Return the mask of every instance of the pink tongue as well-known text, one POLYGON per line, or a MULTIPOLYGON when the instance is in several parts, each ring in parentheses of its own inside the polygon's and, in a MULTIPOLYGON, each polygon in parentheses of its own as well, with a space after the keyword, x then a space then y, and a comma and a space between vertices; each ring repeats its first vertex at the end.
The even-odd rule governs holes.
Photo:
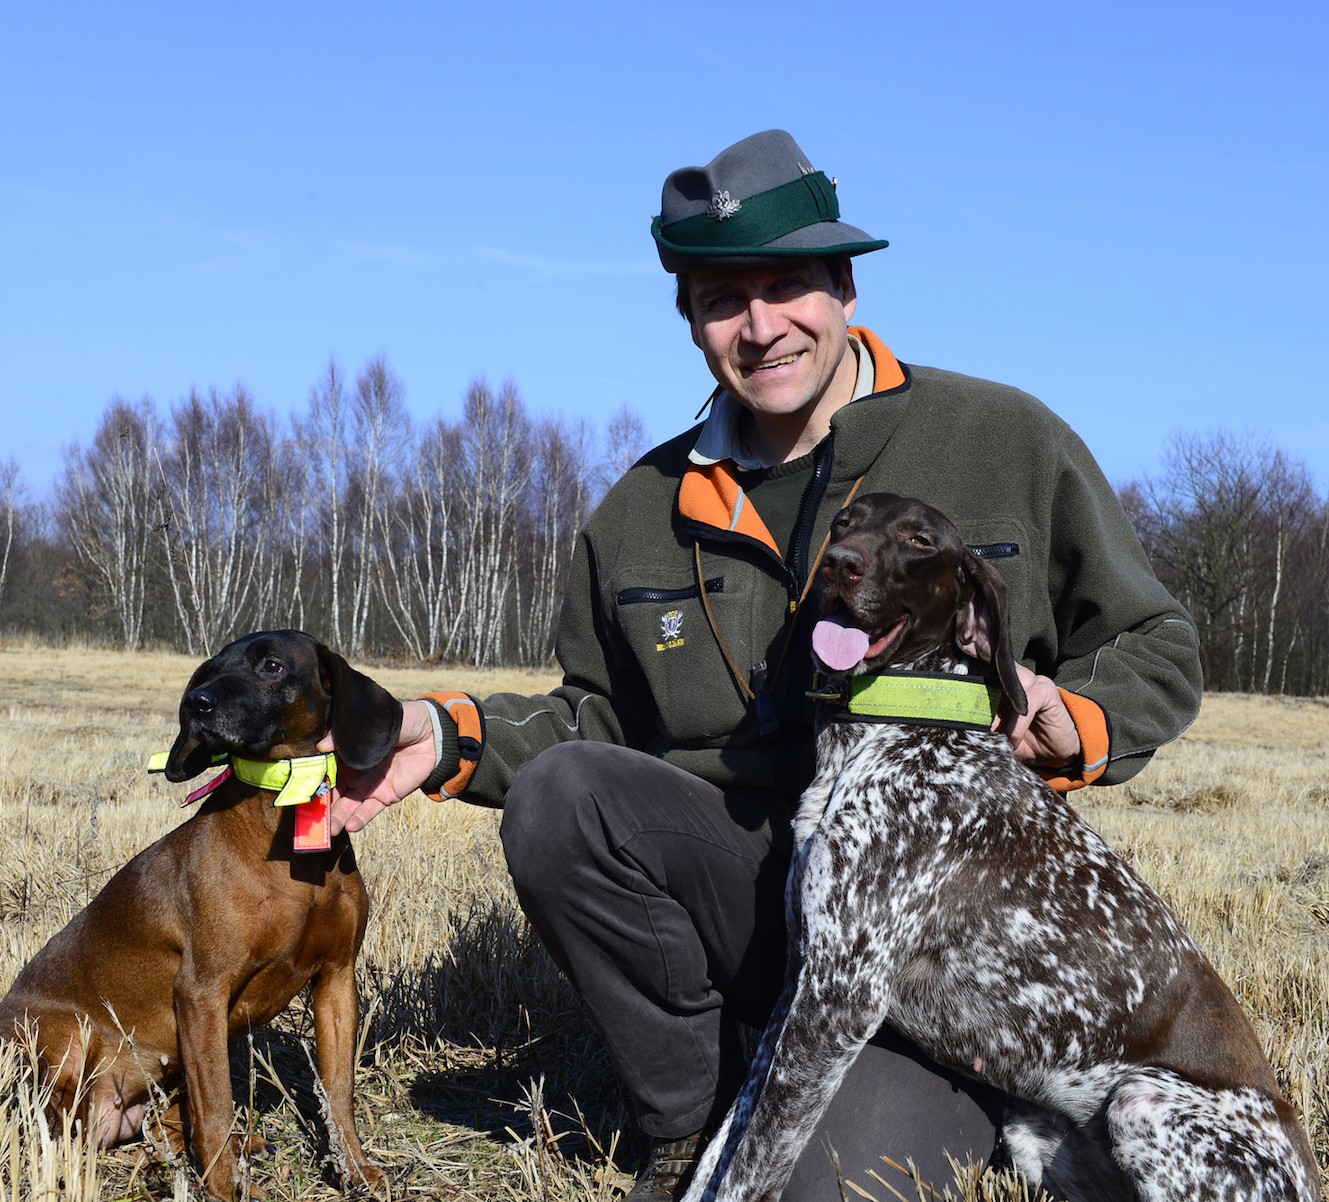
POLYGON ((830 670, 836 672, 847 671, 857 665, 865 656, 870 642, 868 633, 856 627, 844 625, 832 619, 823 619, 815 625, 812 635, 813 650, 822 663, 830 670))

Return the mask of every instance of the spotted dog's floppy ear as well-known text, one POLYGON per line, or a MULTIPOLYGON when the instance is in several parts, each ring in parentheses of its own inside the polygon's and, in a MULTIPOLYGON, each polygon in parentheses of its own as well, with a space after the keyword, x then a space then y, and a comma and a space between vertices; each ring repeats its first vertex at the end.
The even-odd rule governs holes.
POLYGON ((212 753, 192 733, 185 709, 185 699, 196 689, 201 688, 214 670, 214 659, 209 659, 199 666, 192 675, 183 692, 179 709, 179 732, 167 756, 167 762, 163 774, 169 782, 178 783, 191 779, 207 769, 213 762, 212 753))
POLYGON ((999 573, 988 563, 963 549, 959 568, 962 586, 959 599, 956 628, 956 642, 962 652, 994 664, 1001 686, 1012 706, 1020 714, 1026 714, 1028 706, 1027 697, 1019 678, 1008 629, 1007 589, 999 573))
POLYGON ((320 643, 317 651, 323 683, 330 696, 329 726, 335 743, 337 757, 353 769, 365 770, 380 764, 395 746, 400 730, 403 714, 401 703, 369 677, 350 667, 342 657, 320 643))

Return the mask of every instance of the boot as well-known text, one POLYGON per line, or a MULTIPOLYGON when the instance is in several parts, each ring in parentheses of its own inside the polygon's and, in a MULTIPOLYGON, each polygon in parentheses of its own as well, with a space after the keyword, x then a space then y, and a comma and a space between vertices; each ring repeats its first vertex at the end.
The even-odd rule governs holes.
POLYGON ((631 1189, 620 1202, 675 1202, 683 1196, 702 1146, 701 1131, 673 1140, 653 1140, 647 1161, 631 1189))

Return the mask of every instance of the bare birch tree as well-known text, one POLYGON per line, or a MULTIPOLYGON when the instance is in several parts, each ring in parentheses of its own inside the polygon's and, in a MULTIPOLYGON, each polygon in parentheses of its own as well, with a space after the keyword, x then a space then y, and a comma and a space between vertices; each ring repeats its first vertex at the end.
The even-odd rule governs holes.
POLYGON ((619 409, 609 422, 606 431, 607 455, 603 466, 605 477, 603 485, 606 489, 619 479, 645 452, 649 446, 644 423, 636 412, 625 406, 619 409))
POLYGON ((146 399, 134 406, 117 397, 112 401, 86 452, 76 442, 65 453, 63 474, 55 488, 63 530, 75 552, 95 580, 117 622, 120 640, 126 650, 138 649, 142 643, 155 515, 158 505, 155 457, 158 440, 158 421, 152 402, 146 399))
POLYGON ((298 433, 281 441, 274 451, 276 467, 272 495, 267 506, 267 524, 270 535, 280 550, 270 565, 271 580, 266 591, 267 605, 274 616, 274 625, 304 629, 311 623, 314 607, 307 603, 306 591, 308 583, 328 574, 320 571, 319 541, 316 535, 325 502, 326 484, 321 465, 312 455, 298 433))
POLYGON ((525 665, 547 664, 552 656, 556 622, 575 538, 587 516, 591 482, 590 431, 583 421, 569 426, 550 418, 536 425, 523 525, 527 532, 514 586, 518 591, 515 615, 517 634, 517 659, 525 665))
POLYGON ((451 653, 478 666, 501 663, 506 652, 508 617, 507 602, 515 574, 518 515, 530 471, 530 422, 515 385, 508 381, 496 397, 482 378, 472 383, 465 398, 462 424, 460 488, 454 513, 457 536, 457 609, 449 640, 451 653))
POLYGON ((271 419, 259 416, 247 391, 239 385, 226 397, 212 390, 205 399, 195 392, 172 412, 172 446, 162 460, 164 507, 162 527, 168 573, 177 614, 190 652, 208 655, 263 611, 262 596, 269 561, 279 550, 267 533, 265 504, 273 491, 275 437, 271 419))
POLYGON ((452 572, 454 545, 453 517, 462 483, 462 438, 459 428, 439 419, 426 429, 402 473, 397 504, 381 510, 381 569, 377 574, 381 598, 390 623, 411 651, 420 659, 436 659, 450 651, 449 637, 458 603, 452 572))
POLYGON ((345 632, 343 627, 342 580, 346 561, 347 521, 344 506, 349 470, 351 415, 342 372, 336 361, 330 359, 322 378, 310 393, 306 420, 295 423, 295 442, 317 467, 322 479, 322 489, 312 510, 322 552, 320 558, 327 582, 327 613, 334 644, 339 648, 345 647, 345 632))
POLYGON ((1257 566, 1265 611, 1263 661, 1255 687, 1265 693, 1270 692, 1276 670, 1285 682, 1288 666, 1302 638, 1301 611, 1294 595, 1288 605, 1287 593, 1295 591, 1297 577, 1304 579, 1311 558, 1319 506, 1309 474, 1302 464, 1291 461, 1282 450, 1265 449, 1261 457, 1263 467, 1262 508, 1257 544, 1259 555, 1257 566), (1302 571, 1293 573, 1292 565, 1298 561, 1302 571))
POLYGON ((18 461, 12 457, 0 464, 0 542, 4 543, 0 551, 0 603, 3 599, 10 570, 10 558, 14 543, 18 510, 21 503, 24 489, 18 461))
POLYGON ((406 453, 410 434, 410 419, 405 408, 403 387, 382 356, 372 359, 358 377, 352 405, 351 437, 355 455, 348 461, 346 508, 350 561, 348 626, 344 629, 346 654, 361 655, 366 650, 370 615, 376 588, 375 575, 379 566, 381 547, 377 535, 385 526, 384 514, 398 503, 394 467, 406 453))

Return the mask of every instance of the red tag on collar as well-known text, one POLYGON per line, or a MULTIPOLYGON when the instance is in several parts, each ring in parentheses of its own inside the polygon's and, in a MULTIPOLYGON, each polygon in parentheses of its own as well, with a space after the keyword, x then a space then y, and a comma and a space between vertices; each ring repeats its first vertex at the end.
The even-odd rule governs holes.
POLYGON ((330 788, 326 782, 312 800, 294 806, 294 827, 293 850, 299 852, 329 850, 331 845, 330 808, 330 788))

